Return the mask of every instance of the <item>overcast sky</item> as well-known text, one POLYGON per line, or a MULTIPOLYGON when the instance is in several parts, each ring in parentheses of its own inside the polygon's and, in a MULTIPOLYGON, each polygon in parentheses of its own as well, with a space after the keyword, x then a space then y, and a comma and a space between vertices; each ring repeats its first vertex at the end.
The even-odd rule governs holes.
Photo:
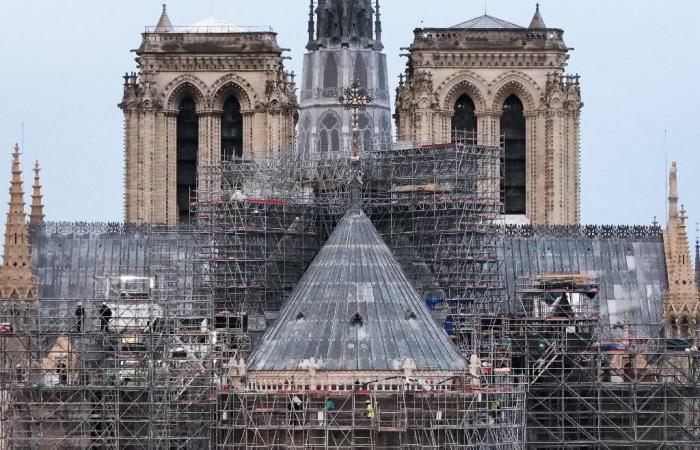
MULTIPOLYGON (((583 115, 581 140, 583 223, 648 224, 654 215, 665 221, 666 158, 679 161, 680 197, 688 209, 690 234, 695 237, 695 224, 700 216, 700 125, 700 89, 697 82, 700 65, 697 19, 700 15, 700 0, 542 0, 542 14, 548 26, 564 29, 567 44, 574 48, 567 71, 582 74, 583 115), (669 134, 664 146, 664 130, 669 134)), ((52 220, 118 221, 122 216, 123 165, 122 114, 117 107, 122 95, 122 73, 135 70, 133 49, 138 47, 144 26, 158 22, 162 0, 1 0, 0 53, 4 56, 0 73, 0 152, 0 179, 8 180, 11 146, 21 139, 21 122, 25 123, 23 166, 27 185, 33 160, 41 160, 47 219, 52 220)), ((277 31, 280 45, 291 50, 287 67, 301 74, 301 58, 306 43, 307 0, 169 0, 168 9, 173 25, 187 25, 211 15, 236 25, 270 25, 277 31)), ((484 0, 382 0, 385 49, 393 82, 406 64, 399 49, 410 44, 415 26, 449 26, 484 13, 484 0)), ((487 0, 489 14, 527 27, 535 8, 535 0, 487 0)))

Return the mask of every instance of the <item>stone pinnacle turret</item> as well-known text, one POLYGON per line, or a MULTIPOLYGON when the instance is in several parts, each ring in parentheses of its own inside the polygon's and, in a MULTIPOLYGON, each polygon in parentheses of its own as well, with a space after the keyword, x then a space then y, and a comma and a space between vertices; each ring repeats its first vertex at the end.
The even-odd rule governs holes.
POLYGON ((536 11, 531 22, 529 26, 530 29, 545 29, 547 28, 545 23, 540 12, 540 5, 538 2, 536 6, 536 11))
POLYGON ((41 190, 40 177, 40 170, 39 162, 35 161, 34 172, 34 179, 30 216, 29 224, 35 226, 42 225, 44 222, 44 216, 41 190))
POLYGON ((678 209, 677 165, 674 161, 669 174, 669 217, 667 227, 663 234, 668 283, 668 291, 664 296, 664 318, 671 331, 670 337, 686 337, 690 331, 689 326, 694 326, 700 318, 700 300, 691 263, 689 243, 685 225, 686 211, 682 206, 678 209))
POLYGON ((5 229, 5 236, 3 260, 3 264, 0 270, 0 298, 26 300, 36 298, 37 291, 31 267, 31 256, 28 235, 28 227, 26 221, 24 194, 22 186, 19 146, 15 145, 12 165, 9 208, 5 229))
POLYGON ((155 31, 157 33, 164 33, 173 31, 173 27, 167 13, 167 4, 162 4, 163 8, 161 16, 156 26, 155 31))

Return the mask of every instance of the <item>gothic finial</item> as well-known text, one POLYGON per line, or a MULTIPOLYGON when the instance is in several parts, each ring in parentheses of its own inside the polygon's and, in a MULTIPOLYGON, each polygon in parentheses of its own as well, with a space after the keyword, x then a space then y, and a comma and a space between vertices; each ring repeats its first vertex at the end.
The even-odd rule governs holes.
POLYGON ((36 160, 34 168, 34 179, 32 197, 32 201, 30 211, 30 225, 35 226, 42 225, 44 222, 43 206, 42 199, 40 179, 40 166, 38 160, 36 160))
POLYGON ((314 12, 314 0, 310 0, 309 9, 308 33, 308 39, 307 50, 313 50, 314 46, 315 31, 314 12))
POLYGON ((679 197, 678 197, 677 174, 677 166, 676 162, 672 162, 671 168, 669 174, 669 199, 668 197, 669 204, 668 211, 669 215, 669 219, 677 217, 678 213, 678 203, 679 197))
POLYGON ((5 228, 5 234, 3 264, 0 270, 0 298, 5 299, 25 300, 36 298, 36 288, 31 269, 31 260, 25 211, 24 193, 22 186, 19 145, 15 144, 13 155, 10 190, 10 199, 5 228))
POLYGON ((173 31, 173 27, 167 13, 167 4, 162 4, 163 8, 161 16, 156 26, 154 31, 157 33, 165 33, 173 31))
POLYGON ((538 2, 536 5, 536 11, 531 22, 529 26, 530 29, 545 29, 547 28, 540 11, 540 5, 538 2))
POLYGON ((381 20, 380 5, 379 0, 376 0, 375 9, 375 50, 383 50, 382 35, 382 25, 381 20))

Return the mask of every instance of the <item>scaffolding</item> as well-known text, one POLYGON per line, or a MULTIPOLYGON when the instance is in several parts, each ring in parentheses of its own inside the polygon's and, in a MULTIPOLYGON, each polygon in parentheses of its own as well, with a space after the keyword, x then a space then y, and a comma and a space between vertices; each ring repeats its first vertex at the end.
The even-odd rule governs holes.
POLYGON ((86 236, 132 234, 148 237, 114 251, 139 253, 135 265, 121 267, 86 255, 104 244, 90 239, 74 249, 55 248, 56 262, 38 276, 51 282, 62 277, 70 292, 78 284, 89 294, 48 297, 0 313, 0 449, 85 449, 430 448, 434 449, 521 448, 697 448, 700 436, 700 335, 695 341, 666 338, 662 324, 638 323, 609 324, 600 311, 599 280, 587 273, 543 274, 519 280, 511 298, 505 293, 502 262, 497 255, 501 237, 500 175, 503 144, 484 146, 478 136, 461 136, 446 144, 378 143, 361 154, 363 209, 387 242, 433 315, 468 360, 469 371, 446 380, 436 378, 395 383, 380 378, 364 386, 323 386, 317 389, 281 382, 275 390, 241 384, 246 359, 346 210, 351 167, 346 158, 304 158, 292 152, 269 161, 231 161, 202 169, 191 227, 122 229, 113 225, 104 227, 76 226, 86 236), (91 266, 76 275, 65 269, 77 264, 91 266), (367 400, 374 407, 374 417, 366 417, 367 400), (112 313, 105 324, 104 306, 112 313))
MULTIPOLYGON (((503 327, 493 325, 506 305, 497 252, 502 147, 477 145, 477 136, 463 135, 450 142, 428 145, 380 142, 360 154, 362 178, 362 206, 432 310, 468 360, 472 360, 473 373, 462 375, 447 389, 434 379, 427 384, 435 390, 403 386, 388 390, 379 382, 362 388, 330 386, 318 391, 280 381, 278 390, 264 391, 254 388, 226 386, 220 394, 216 437, 220 448, 455 448, 522 448, 525 392, 511 372, 511 346, 503 344, 503 327), (367 399, 378 409, 375 417, 368 421, 364 411, 367 399), (468 332, 465 323, 483 323, 479 333, 468 332), (332 413, 323 408, 328 397, 338 406, 332 413), (295 396, 304 404, 298 412, 291 402, 295 396)), ((245 311, 273 318, 345 211, 349 200, 348 183, 353 169, 348 158, 303 157, 291 153, 270 161, 234 161, 204 169, 196 205, 198 225, 207 234, 211 293, 214 302, 234 311, 245 311)), ((242 367, 235 358, 229 361, 229 381, 234 383, 242 367)))
MULTIPOLYGON (((3 362, 22 362, 2 370, 3 396, 8 398, 2 424, 5 449, 204 449, 209 448, 216 407, 214 368, 221 361, 216 342, 227 338, 230 330, 217 330, 211 319, 216 317, 208 297, 201 294, 202 268, 198 233, 187 230, 153 230, 148 251, 148 267, 131 267, 133 275, 100 275, 88 282, 91 292, 88 298, 44 298, 34 301, 33 321, 10 327, 0 334, 0 356, 3 362), (21 347, 21 357, 10 347, 18 341, 30 343, 21 347)), ((95 273, 109 273, 113 267, 95 269, 95 273)))
POLYGON ((514 372, 528 385, 526 442, 529 448, 689 448, 696 448, 700 440, 700 353, 692 350, 693 342, 664 338, 663 326, 656 326, 656 333, 649 333, 650 324, 606 324, 599 312, 599 288, 597 280, 584 274, 545 274, 520 280, 510 321, 510 337, 512 341, 514 372))

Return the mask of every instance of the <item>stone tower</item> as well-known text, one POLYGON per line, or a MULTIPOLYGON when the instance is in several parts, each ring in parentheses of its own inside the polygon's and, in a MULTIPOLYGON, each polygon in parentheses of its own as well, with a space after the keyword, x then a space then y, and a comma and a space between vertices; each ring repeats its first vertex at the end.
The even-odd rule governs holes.
POLYGON ((202 168, 226 160, 270 158, 292 147, 297 106, 293 76, 283 69, 283 50, 277 45, 277 35, 269 29, 251 29, 231 26, 211 17, 188 27, 173 27, 165 9, 156 27, 149 27, 143 35, 136 59, 139 72, 125 75, 123 102, 119 105, 125 116, 125 222, 134 223, 169 224, 188 221, 190 214, 190 206, 202 168))
POLYGON ((37 294, 35 282, 31 267, 31 254, 29 245, 28 228, 26 220, 24 196, 21 174, 19 146, 15 145, 13 156, 9 207, 6 221, 3 260, 3 264, 0 268, 0 302, 10 302, 16 305, 19 302, 35 299, 37 294))
POLYGON ((368 91, 373 101, 360 116, 358 122, 361 150, 369 146, 374 139, 388 140, 391 135, 390 95, 388 87, 386 56, 382 53, 381 24, 378 0, 373 7, 371 0, 319 0, 314 10, 314 0, 310 1, 308 29, 309 37, 307 48, 308 53, 304 55, 298 139, 300 151, 307 156, 328 158, 347 157, 352 137, 352 124, 351 113, 339 105, 338 99, 344 89, 355 81, 368 91))
POLYGON ((686 212, 682 207, 678 209, 677 164, 673 162, 669 176, 669 214, 667 227, 664 233, 664 247, 668 280, 668 291, 664 296, 664 304, 663 313, 669 337, 693 337, 695 329, 700 320, 700 296, 695 282, 693 268, 691 262, 689 244, 685 226, 686 212))
POLYGON ((506 215, 513 221, 537 224, 577 224, 580 218, 579 173, 579 138, 581 101, 579 77, 564 74, 570 51, 563 39, 563 30, 546 26, 538 7, 528 28, 486 15, 446 28, 421 28, 414 30, 415 38, 409 50, 407 69, 398 86, 395 116, 399 139, 426 143, 449 141, 454 133, 469 135, 482 144, 496 143, 504 135, 505 150, 502 181, 502 198, 506 215))

